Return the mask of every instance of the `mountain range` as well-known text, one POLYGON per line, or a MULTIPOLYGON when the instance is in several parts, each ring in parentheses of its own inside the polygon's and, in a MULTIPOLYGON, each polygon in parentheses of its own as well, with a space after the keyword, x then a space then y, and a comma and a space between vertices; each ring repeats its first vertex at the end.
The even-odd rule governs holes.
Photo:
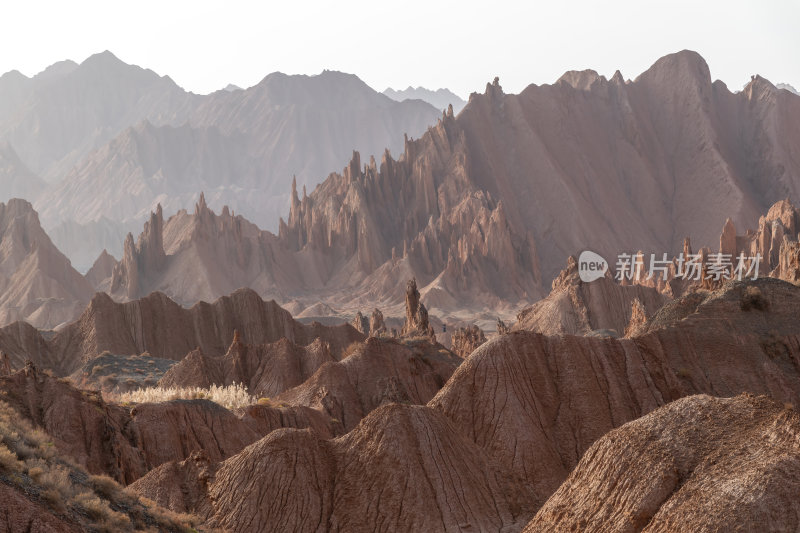
POLYGON ((327 72, 315 77, 272 75, 248 90, 231 87, 203 97, 185 92, 166 79, 102 53, 81 64, 61 62, 32 79, 11 72, 0 79, 0 178, 10 192, 39 195, 36 205, 16 197, 0 203, 0 530, 17 531, 472 531, 795 531, 800 529, 800 213, 800 97, 756 75, 740 93, 711 78, 707 63, 693 51, 665 56, 634 80, 569 71, 556 82, 507 95, 496 78, 458 112, 449 103, 441 112, 419 100, 391 101, 350 75, 327 72), (82 275, 49 236, 37 210, 86 257, 91 267, 82 275), (755 258, 759 275, 713 277, 724 256, 755 258), (588 281, 582 252, 590 250, 611 261, 600 278, 588 281), (678 253, 699 257, 698 279, 682 278, 678 253), (650 252, 671 257, 661 275, 638 266, 650 252), (264 226, 271 197, 286 194, 285 215, 264 226), (339 159, 313 179, 316 166, 298 147, 339 159), (613 259, 619 252, 631 253, 637 265, 629 279, 613 259), (397 128, 423 121, 431 109, 430 126, 419 137, 397 128), (385 143, 361 154, 357 143, 385 143), (106 239, 119 248, 93 253, 106 239), (267 181, 265 168, 283 176, 267 181))
POLYGON ((399 90, 388 88, 383 91, 385 95, 396 101, 411 100, 415 99, 424 101, 439 109, 445 110, 451 104, 456 114, 461 111, 467 102, 450 90, 443 88, 432 90, 421 87, 415 87, 410 86, 405 89, 399 90))
MULTIPOLYGON (((395 316, 402 311, 402 280, 416 277, 426 306, 447 321, 504 319, 547 294, 548 284, 560 274, 564 258, 589 248, 610 259, 622 252, 676 252, 687 235, 697 247, 717 245, 720 229, 729 217, 736 227, 752 227, 775 200, 800 197, 800 158, 795 149, 800 133, 800 98, 756 76, 742 92, 732 93, 719 81, 712 83, 707 64, 697 53, 686 51, 663 57, 632 82, 617 73, 609 80, 592 71, 568 72, 554 85, 530 86, 518 95, 507 95, 495 79, 457 115, 451 107, 418 140, 405 136, 399 158, 385 147, 379 161, 354 151, 342 173, 332 173, 310 192, 295 179, 288 188, 288 217, 279 220, 276 234, 262 229, 233 207, 213 211, 205 194, 200 194, 193 212, 178 210, 174 216, 164 216, 165 206, 139 207, 120 191, 138 191, 141 173, 172 176, 158 181, 164 203, 174 210, 195 194, 195 182, 223 183, 247 202, 259 196, 240 192, 239 186, 257 187, 261 157, 270 161, 269 122, 285 111, 258 115, 265 100, 286 111, 290 99, 324 99, 352 110, 367 91, 370 108, 400 109, 352 76, 329 72, 313 78, 272 75, 250 90, 216 92, 194 105, 188 121, 181 126, 143 124, 126 130, 92 155, 84 168, 57 188, 79 187, 71 203, 64 192, 45 202, 45 213, 80 204, 80 212, 101 214, 112 205, 119 217, 140 220, 142 212, 151 214, 139 238, 119 239, 117 260, 107 253, 92 257, 91 286, 124 300, 140 298, 158 289, 184 305, 216 298, 244 286, 284 303, 298 300, 303 308, 322 302, 346 314, 378 306, 395 316), (331 78, 351 90, 326 93, 331 78), (106 182, 112 182, 116 200, 101 193, 106 182), (238 178, 215 169, 236 167, 238 178)), ((22 168, 21 160, 9 148, 2 152, 12 168, 22 168)), ((75 224, 68 231, 75 240, 93 240, 75 224)), ((95 222, 111 241, 115 234, 100 217, 95 222)))
POLYGON ((404 131, 417 136, 436 120, 437 110, 420 100, 397 102, 371 89, 355 76, 328 70, 316 76, 269 75, 247 90, 221 90, 206 96, 185 92, 169 78, 123 62, 107 51, 77 64, 69 61, 56 64, 30 79, 13 70, 0 78, 0 201, 20 196, 36 204, 44 227, 80 270, 85 271, 104 248, 119 257, 125 233, 136 230, 158 202, 172 213, 196 200, 201 189, 216 208, 227 205, 266 228, 277 229, 277 219, 288 203, 288 186, 294 175, 302 185, 313 186, 344 161, 355 147, 368 153, 402 149, 404 131))

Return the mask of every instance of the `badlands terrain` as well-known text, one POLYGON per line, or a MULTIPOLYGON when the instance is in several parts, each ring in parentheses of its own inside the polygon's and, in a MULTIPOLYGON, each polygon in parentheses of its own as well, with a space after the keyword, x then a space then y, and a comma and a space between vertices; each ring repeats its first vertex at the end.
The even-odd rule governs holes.
POLYGON ((587 71, 566 73, 557 82, 506 95, 497 78, 463 102, 447 90, 374 91, 354 76, 328 71, 312 77, 272 74, 250 89, 230 87, 207 96, 189 94, 166 77, 122 63, 109 53, 55 65, 31 79, 13 72, 0 77, 0 175, 7 198, 0 213, 0 531, 62 531, 796 531, 800 526, 800 213, 800 96, 758 76, 736 93, 712 78, 701 56, 685 50, 662 58, 634 80, 587 71), (716 253, 761 257, 760 275, 728 280, 708 276, 716 253), (582 281, 578 256, 588 248, 610 260, 610 271, 592 282, 582 281), (695 252, 702 260, 698 280, 681 278, 679 256, 695 252), (634 255, 637 267, 630 279, 617 280, 614 260, 620 252, 634 255), (665 272, 650 276, 643 259, 662 251, 672 257, 665 272))

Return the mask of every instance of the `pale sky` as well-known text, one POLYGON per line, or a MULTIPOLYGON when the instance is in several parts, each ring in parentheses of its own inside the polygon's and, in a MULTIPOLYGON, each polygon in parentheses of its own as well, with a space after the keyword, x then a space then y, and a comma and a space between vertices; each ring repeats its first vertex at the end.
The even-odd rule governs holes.
POLYGON ((421 85, 430 88, 447 87, 464 97, 473 91, 483 91, 486 82, 498 75, 506 92, 518 92, 530 83, 552 83, 566 70, 592 68, 609 78, 617 68, 631 80, 663 55, 683 49, 694 49, 707 59, 713 78, 725 81, 731 90, 739 90, 756 72, 776 83, 785 82, 800 87, 800 0, 766 1, 589 1, 547 2, 492 0, 484 2, 421 0, 394 1, 252 2, 233 0, 222 2, 157 0, 52 2, 3 0, 0 13, 0 73, 15 69, 31 76, 57 60, 70 59, 80 62, 91 54, 108 49, 125 62, 143 66, 170 77, 187 90, 204 94, 231 83, 248 88, 269 73, 316 74, 327 68, 355 73, 376 90, 421 85))

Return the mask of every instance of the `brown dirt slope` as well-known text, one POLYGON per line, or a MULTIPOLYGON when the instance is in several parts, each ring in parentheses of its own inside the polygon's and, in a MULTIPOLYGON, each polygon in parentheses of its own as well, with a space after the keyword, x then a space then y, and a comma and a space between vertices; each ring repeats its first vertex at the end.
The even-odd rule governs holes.
POLYGON ((780 402, 800 403, 800 347, 796 319, 800 302, 800 288, 778 280, 765 279, 750 283, 731 283, 711 294, 687 316, 633 339, 582 337, 547 337, 531 332, 516 332, 496 338, 477 349, 458 369, 429 405, 447 415, 465 435, 492 454, 505 468, 518 473, 532 485, 540 498, 546 498, 561 484, 584 452, 598 439, 612 429, 683 396, 702 393, 728 397, 744 392, 768 395, 780 402), (761 306, 749 308, 747 293, 750 288, 760 291, 761 306))
POLYGON ((715 398, 699 395, 678 400, 607 434, 589 449, 566 481, 551 497, 526 528, 526 532, 584 531, 647 532, 688 531, 704 532, 795 531, 800 525, 800 504, 796 496, 800 490, 800 415, 762 396, 742 395, 731 398, 715 398))
POLYGON ((21 416, 51 435, 58 450, 94 474, 105 474, 123 483, 130 483, 164 462, 184 460, 194 451, 201 451, 214 461, 220 461, 237 453, 274 429, 286 426, 297 427, 311 427, 322 436, 332 436, 330 420, 315 410, 302 407, 288 408, 254 405, 235 413, 207 400, 181 400, 152 404, 138 404, 131 408, 108 403, 96 392, 76 390, 67 381, 49 376, 31 365, 9 376, 0 378, 0 398, 16 409, 21 416))
POLYGON ((348 435, 326 442, 307 430, 278 430, 213 468, 191 466, 188 462, 165 465, 149 474, 132 487, 141 494, 167 505, 172 497, 180 502, 195 502, 198 507, 185 509, 205 514, 208 524, 236 531, 430 531, 473 530, 514 531, 520 529, 531 514, 529 490, 518 481, 501 472, 479 447, 461 435, 447 418, 425 407, 390 404, 373 411, 348 435), (184 485, 191 498, 174 497, 175 490, 163 491, 162 486, 174 487, 184 485))

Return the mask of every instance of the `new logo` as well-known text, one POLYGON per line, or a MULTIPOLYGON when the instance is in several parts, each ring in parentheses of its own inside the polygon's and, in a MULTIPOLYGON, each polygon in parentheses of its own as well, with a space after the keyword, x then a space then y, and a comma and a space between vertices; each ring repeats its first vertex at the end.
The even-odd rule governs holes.
POLYGON ((578 260, 578 270, 580 278, 582 281, 587 283, 603 277, 608 270, 608 264, 603 257, 596 253, 587 250, 581 253, 578 260))

